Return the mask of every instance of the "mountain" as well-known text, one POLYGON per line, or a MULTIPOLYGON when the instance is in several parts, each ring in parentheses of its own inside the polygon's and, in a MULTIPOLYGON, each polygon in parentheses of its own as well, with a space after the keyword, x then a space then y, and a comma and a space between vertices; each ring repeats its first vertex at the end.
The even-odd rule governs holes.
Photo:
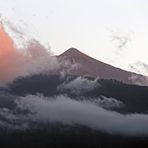
POLYGON ((79 51, 79 50, 75 48, 71 48, 69 49, 57 57, 61 64, 62 63, 63 63, 59 71, 61 72, 62 71, 69 75, 83 76, 96 77, 103 79, 111 79, 120 81, 124 83, 131 84, 143 85, 147 85, 148 78, 145 76, 131 72, 127 71, 121 69, 110 65, 97 60, 79 51))

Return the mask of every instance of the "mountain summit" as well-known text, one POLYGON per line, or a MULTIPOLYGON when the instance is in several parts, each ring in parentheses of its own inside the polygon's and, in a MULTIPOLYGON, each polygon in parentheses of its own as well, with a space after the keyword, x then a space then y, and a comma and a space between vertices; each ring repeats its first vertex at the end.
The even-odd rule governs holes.
POLYGON ((78 50, 79 49, 73 48, 69 48, 69 49, 60 55, 60 57, 63 57, 67 58, 65 57, 70 58, 76 58, 83 57, 83 58, 87 56, 88 55, 86 55, 78 50))
POLYGON ((126 71, 121 69, 105 63, 95 59, 79 51, 79 50, 75 48, 71 48, 69 49, 63 53, 61 55, 57 56, 60 62, 63 61, 67 64, 68 63, 70 70, 65 70, 64 67, 62 67, 63 72, 64 70, 67 72, 65 73, 69 75, 84 76, 97 77, 103 79, 108 79, 117 80, 128 84, 132 84, 147 85, 147 82, 148 78, 144 76, 132 72, 126 71), (66 61, 68 62, 65 62, 66 61))

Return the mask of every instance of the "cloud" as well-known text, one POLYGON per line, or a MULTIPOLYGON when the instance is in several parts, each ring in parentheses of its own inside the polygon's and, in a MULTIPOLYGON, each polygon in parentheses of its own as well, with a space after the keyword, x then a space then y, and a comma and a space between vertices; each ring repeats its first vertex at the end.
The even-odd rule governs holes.
POLYGON ((65 57, 60 57, 58 60, 60 64, 60 73, 61 79, 65 78, 66 75, 72 73, 72 71, 76 70, 81 67, 81 64, 76 62, 75 59, 72 59, 70 60, 65 57))
POLYGON ((130 69, 135 72, 138 73, 148 76, 148 65, 145 63, 141 61, 139 61, 137 62, 129 65, 129 67, 130 69))
POLYGON ((115 42, 116 47, 118 51, 118 52, 126 48, 127 48, 127 47, 132 40, 132 38, 133 32, 122 33, 118 30, 113 30, 107 27, 106 28, 106 29, 109 33, 110 31, 111 36, 111 40, 114 44, 115 42))
POLYGON ((124 103, 123 102, 111 97, 109 98, 104 96, 100 96, 102 97, 95 99, 96 98, 92 98, 90 101, 90 103, 94 103, 101 107, 102 107, 106 109, 112 109, 123 108, 124 107, 124 103))
POLYGON ((99 85, 97 82, 98 79, 93 80, 89 80, 86 78, 80 77, 75 78, 74 80, 68 81, 66 83, 66 81, 58 87, 58 90, 63 91, 63 90, 67 90, 74 94, 78 94, 76 95, 82 94, 86 92, 91 91, 99 85))
POLYGON ((128 78, 131 82, 132 81, 133 84, 141 86, 148 86, 148 77, 144 76, 140 76, 133 74, 128 78))
POLYGON ((30 116, 30 120, 38 122, 59 122, 70 125, 77 124, 88 126, 97 130, 99 130, 114 134, 121 134, 125 135, 134 136, 148 135, 148 115, 146 114, 132 114, 124 115, 116 112, 103 109, 103 108, 96 105, 94 103, 82 101, 78 101, 71 99, 68 97, 61 95, 54 98, 51 98, 45 97, 41 95, 36 96, 32 95, 29 95, 25 97, 21 97, 21 99, 16 101, 17 105, 18 108, 22 110, 28 110, 31 112, 29 116, 30 116))
POLYGON ((132 74, 131 77, 127 78, 132 81, 133 84, 144 86, 148 86, 148 77, 147 79, 148 73, 148 65, 145 63, 141 61, 139 61, 133 64, 130 64, 129 66, 130 70, 135 72, 136 73, 142 74, 138 76, 139 75, 132 74))
POLYGON ((10 131, 23 130, 25 130, 29 128, 29 124, 28 120, 29 121, 27 116, 23 116, 22 114, 17 114, 11 110, 7 108, 0 108, 0 129, 6 129, 10 131))
POLYGON ((37 41, 33 39, 27 42, 23 50, 17 49, 13 40, 12 39, 5 30, 5 29, 2 23, 0 25, 0 70, 0 85, 2 85, 9 82, 14 80, 16 77, 30 75, 28 74, 33 74, 45 72, 48 72, 57 68, 58 68, 59 65, 57 59, 51 55, 49 51, 37 41))

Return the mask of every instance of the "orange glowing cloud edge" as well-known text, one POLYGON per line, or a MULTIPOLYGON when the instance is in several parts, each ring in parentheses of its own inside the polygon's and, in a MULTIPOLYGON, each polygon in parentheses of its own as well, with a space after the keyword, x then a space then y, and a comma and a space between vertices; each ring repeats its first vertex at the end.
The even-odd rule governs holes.
POLYGON ((53 59, 51 56, 43 46, 37 41, 36 40, 28 41, 27 44, 28 45, 25 52, 20 52, 15 45, 14 41, 13 40, 6 31, 4 26, 2 22, 0 20, 0 85, 3 84, 13 81, 16 78, 20 76, 25 76, 29 74, 35 73, 39 73, 46 70, 49 70, 56 67, 55 65, 58 65, 56 59, 53 59))

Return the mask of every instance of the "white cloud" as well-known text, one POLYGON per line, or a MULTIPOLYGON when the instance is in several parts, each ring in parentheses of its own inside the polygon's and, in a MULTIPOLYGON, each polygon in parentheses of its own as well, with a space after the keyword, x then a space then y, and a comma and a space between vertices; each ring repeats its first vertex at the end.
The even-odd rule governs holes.
POLYGON ((98 79, 93 80, 89 80, 86 78, 80 77, 78 77, 73 80, 66 82, 65 82, 58 87, 58 89, 62 91, 63 90, 68 90, 72 93, 77 94, 83 94, 84 92, 91 91, 96 87, 99 85, 100 86, 97 82, 98 79))
POLYGON ((38 122, 61 122, 65 124, 71 124, 69 125, 78 124, 88 126, 97 130, 105 131, 106 132, 116 134, 121 134, 133 136, 142 135, 148 135, 148 115, 146 114, 132 114, 124 115, 113 111, 109 111, 97 106, 98 105, 92 104, 94 103, 73 100, 65 96, 57 96, 54 98, 49 98, 41 96, 42 95, 38 96, 29 95, 25 97, 21 97, 21 99, 17 101, 18 107, 18 108, 22 110, 26 109, 30 110, 32 114, 30 114, 30 120, 32 120, 38 122))
POLYGON ((120 101, 114 98, 110 97, 110 98, 104 96, 100 96, 102 97, 96 99, 94 98, 91 99, 90 103, 94 103, 100 106, 101 107, 105 108, 106 109, 113 109, 120 108, 124 107, 124 106, 123 102, 120 101))
POLYGON ((132 74, 128 79, 132 81, 133 84, 143 86, 148 86, 148 77, 142 76, 140 76, 132 74))

